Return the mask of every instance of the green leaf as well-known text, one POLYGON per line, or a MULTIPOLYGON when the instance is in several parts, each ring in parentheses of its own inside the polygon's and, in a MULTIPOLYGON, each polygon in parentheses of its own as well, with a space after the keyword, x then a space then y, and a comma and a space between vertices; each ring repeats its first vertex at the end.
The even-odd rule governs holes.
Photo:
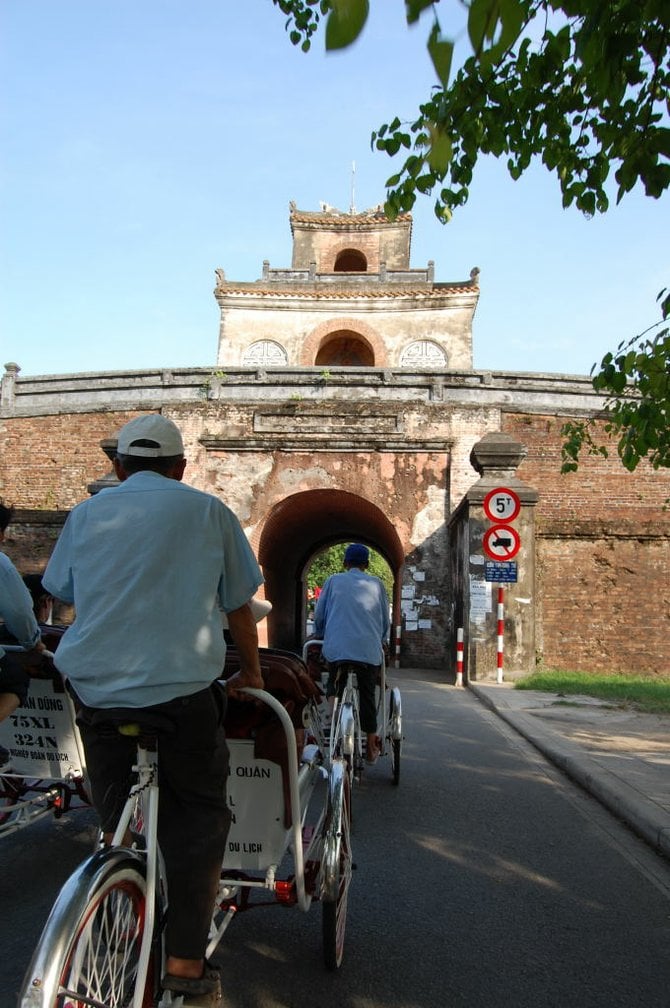
POLYGON ((476 55, 480 54, 484 48, 486 42, 492 42, 499 19, 499 0, 472 0, 469 10, 468 19, 468 33, 472 47, 476 55))
POLYGON ((415 23, 419 18, 422 12, 433 4, 434 0, 406 0, 406 15, 407 23, 410 24, 415 23))
POLYGON ((453 41, 442 37, 440 31, 438 24, 436 22, 430 34, 427 46, 429 54, 438 77, 444 88, 448 87, 454 47, 453 41))
POLYGON ((428 155, 428 163, 433 172, 440 177, 444 176, 451 161, 453 153, 452 143, 450 137, 445 133, 436 129, 432 135, 430 149, 428 155))
POLYGON ((369 12, 369 0, 331 0, 332 9, 327 19, 325 39, 327 51, 345 48, 352 44, 359 36, 367 20, 369 12))

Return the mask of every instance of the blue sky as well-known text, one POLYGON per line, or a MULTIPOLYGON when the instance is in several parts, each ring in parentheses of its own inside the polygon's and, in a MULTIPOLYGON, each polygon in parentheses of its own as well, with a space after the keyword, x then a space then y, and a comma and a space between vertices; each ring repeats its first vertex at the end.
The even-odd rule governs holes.
MULTIPOLYGON (((1 287, 2 362, 17 361, 25 375, 215 364, 219 313, 212 293, 217 266, 232 280, 257 280, 265 258, 275 267, 291 265, 288 201, 305 210, 318 210, 320 200, 348 210, 355 162, 355 204, 360 211, 384 200, 384 182, 401 164, 369 149, 372 130, 397 115, 410 121, 435 80, 424 48, 431 16, 408 32, 402 0, 375 0, 365 34, 351 50, 326 56, 321 38, 306 56, 288 42, 281 14, 266 0, 5 0, 0 11, 1 287)), ((437 281, 466 279, 474 265, 480 267, 481 296, 474 323, 475 368, 586 374, 603 353, 656 320, 656 293, 670 282, 668 196, 657 202, 636 191, 605 216, 586 221, 575 209, 562 210, 558 183, 538 165, 512 183, 502 162, 484 160, 475 175, 469 204, 445 227, 434 217, 431 197, 420 197, 413 212, 412 266, 434 259, 437 281)))

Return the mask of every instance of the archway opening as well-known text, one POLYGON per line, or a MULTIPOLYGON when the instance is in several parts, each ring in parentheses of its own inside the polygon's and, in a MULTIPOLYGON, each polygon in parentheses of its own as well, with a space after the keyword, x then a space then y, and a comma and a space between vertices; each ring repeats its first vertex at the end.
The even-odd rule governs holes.
POLYGON ((337 255, 334 267, 334 272, 367 272, 367 260, 364 254, 360 250, 352 249, 345 249, 337 255))
POLYGON ((320 366, 330 365, 345 366, 357 366, 370 367, 375 365, 374 352, 370 344, 359 334, 351 330, 339 330, 329 334, 321 344, 315 358, 315 365, 320 366))
POLYGON ((268 639, 271 646, 300 651, 305 635, 307 615, 307 572, 312 559, 325 547, 344 542, 360 541, 379 552, 387 562, 393 573, 395 587, 393 600, 394 622, 400 609, 399 595, 404 552, 396 530, 383 512, 364 497, 344 491, 324 489, 301 492, 287 497, 272 508, 265 523, 259 542, 258 556, 265 578, 265 597, 273 603, 273 609, 268 618, 268 639))

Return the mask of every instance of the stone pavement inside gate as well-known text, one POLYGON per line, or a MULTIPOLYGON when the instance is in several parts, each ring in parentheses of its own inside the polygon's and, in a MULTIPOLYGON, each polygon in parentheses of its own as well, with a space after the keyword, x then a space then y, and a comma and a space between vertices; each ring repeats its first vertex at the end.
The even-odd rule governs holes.
POLYGON ((585 696, 562 696, 558 694, 514 689, 511 683, 470 682, 467 687, 486 705, 529 741, 558 767, 588 791, 658 851, 670 858, 670 715, 653 715, 613 706, 605 701, 585 696))

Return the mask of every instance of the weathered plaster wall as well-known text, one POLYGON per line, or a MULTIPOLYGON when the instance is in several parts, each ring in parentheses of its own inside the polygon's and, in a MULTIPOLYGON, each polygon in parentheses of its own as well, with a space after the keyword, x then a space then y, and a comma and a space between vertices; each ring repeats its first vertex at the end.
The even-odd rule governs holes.
POLYGON ((273 294, 223 299, 217 367, 239 366, 244 352, 252 343, 262 340, 273 340, 285 348, 290 365, 312 366, 322 339, 314 339, 314 334, 329 332, 339 329, 358 331, 373 339, 376 350, 375 367, 398 367, 401 355, 406 346, 416 340, 433 340, 445 350, 449 369, 466 370, 472 367, 471 328, 474 298, 464 295, 462 305, 454 298, 396 298, 390 293, 382 297, 374 296, 364 303, 340 296, 321 300, 292 297, 289 293, 276 298, 273 294))
MULTIPOLYGON (((470 464, 471 447, 488 431, 503 429, 528 448, 518 476, 540 493, 535 515, 537 564, 535 625, 538 656, 547 664, 574 668, 670 671, 670 512, 662 509, 669 492, 667 473, 642 465, 634 474, 625 473, 617 459, 585 459, 578 474, 560 476, 560 428, 567 415, 584 415, 590 401, 586 381, 566 378, 443 373, 419 376, 343 372, 324 385, 317 372, 291 371, 261 376, 239 372, 219 383, 203 385, 203 374, 18 379, 16 399, 8 394, 0 424, 0 495, 21 510, 6 549, 23 571, 43 567, 66 510, 87 496, 89 483, 110 472, 99 442, 110 437, 136 412, 123 406, 133 399, 171 415, 183 429, 189 463, 186 478, 194 485, 222 496, 238 514, 257 549, 271 515, 286 502, 297 508, 325 489, 356 502, 374 544, 377 512, 392 525, 404 552, 403 586, 412 590, 414 621, 430 624, 404 634, 403 662, 453 668, 452 634, 459 575, 451 575, 447 518, 478 478, 470 464)), ((328 525, 313 521, 312 543, 328 533, 328 525)), ((272 539, 281 540, 281 519, 272 539)))

